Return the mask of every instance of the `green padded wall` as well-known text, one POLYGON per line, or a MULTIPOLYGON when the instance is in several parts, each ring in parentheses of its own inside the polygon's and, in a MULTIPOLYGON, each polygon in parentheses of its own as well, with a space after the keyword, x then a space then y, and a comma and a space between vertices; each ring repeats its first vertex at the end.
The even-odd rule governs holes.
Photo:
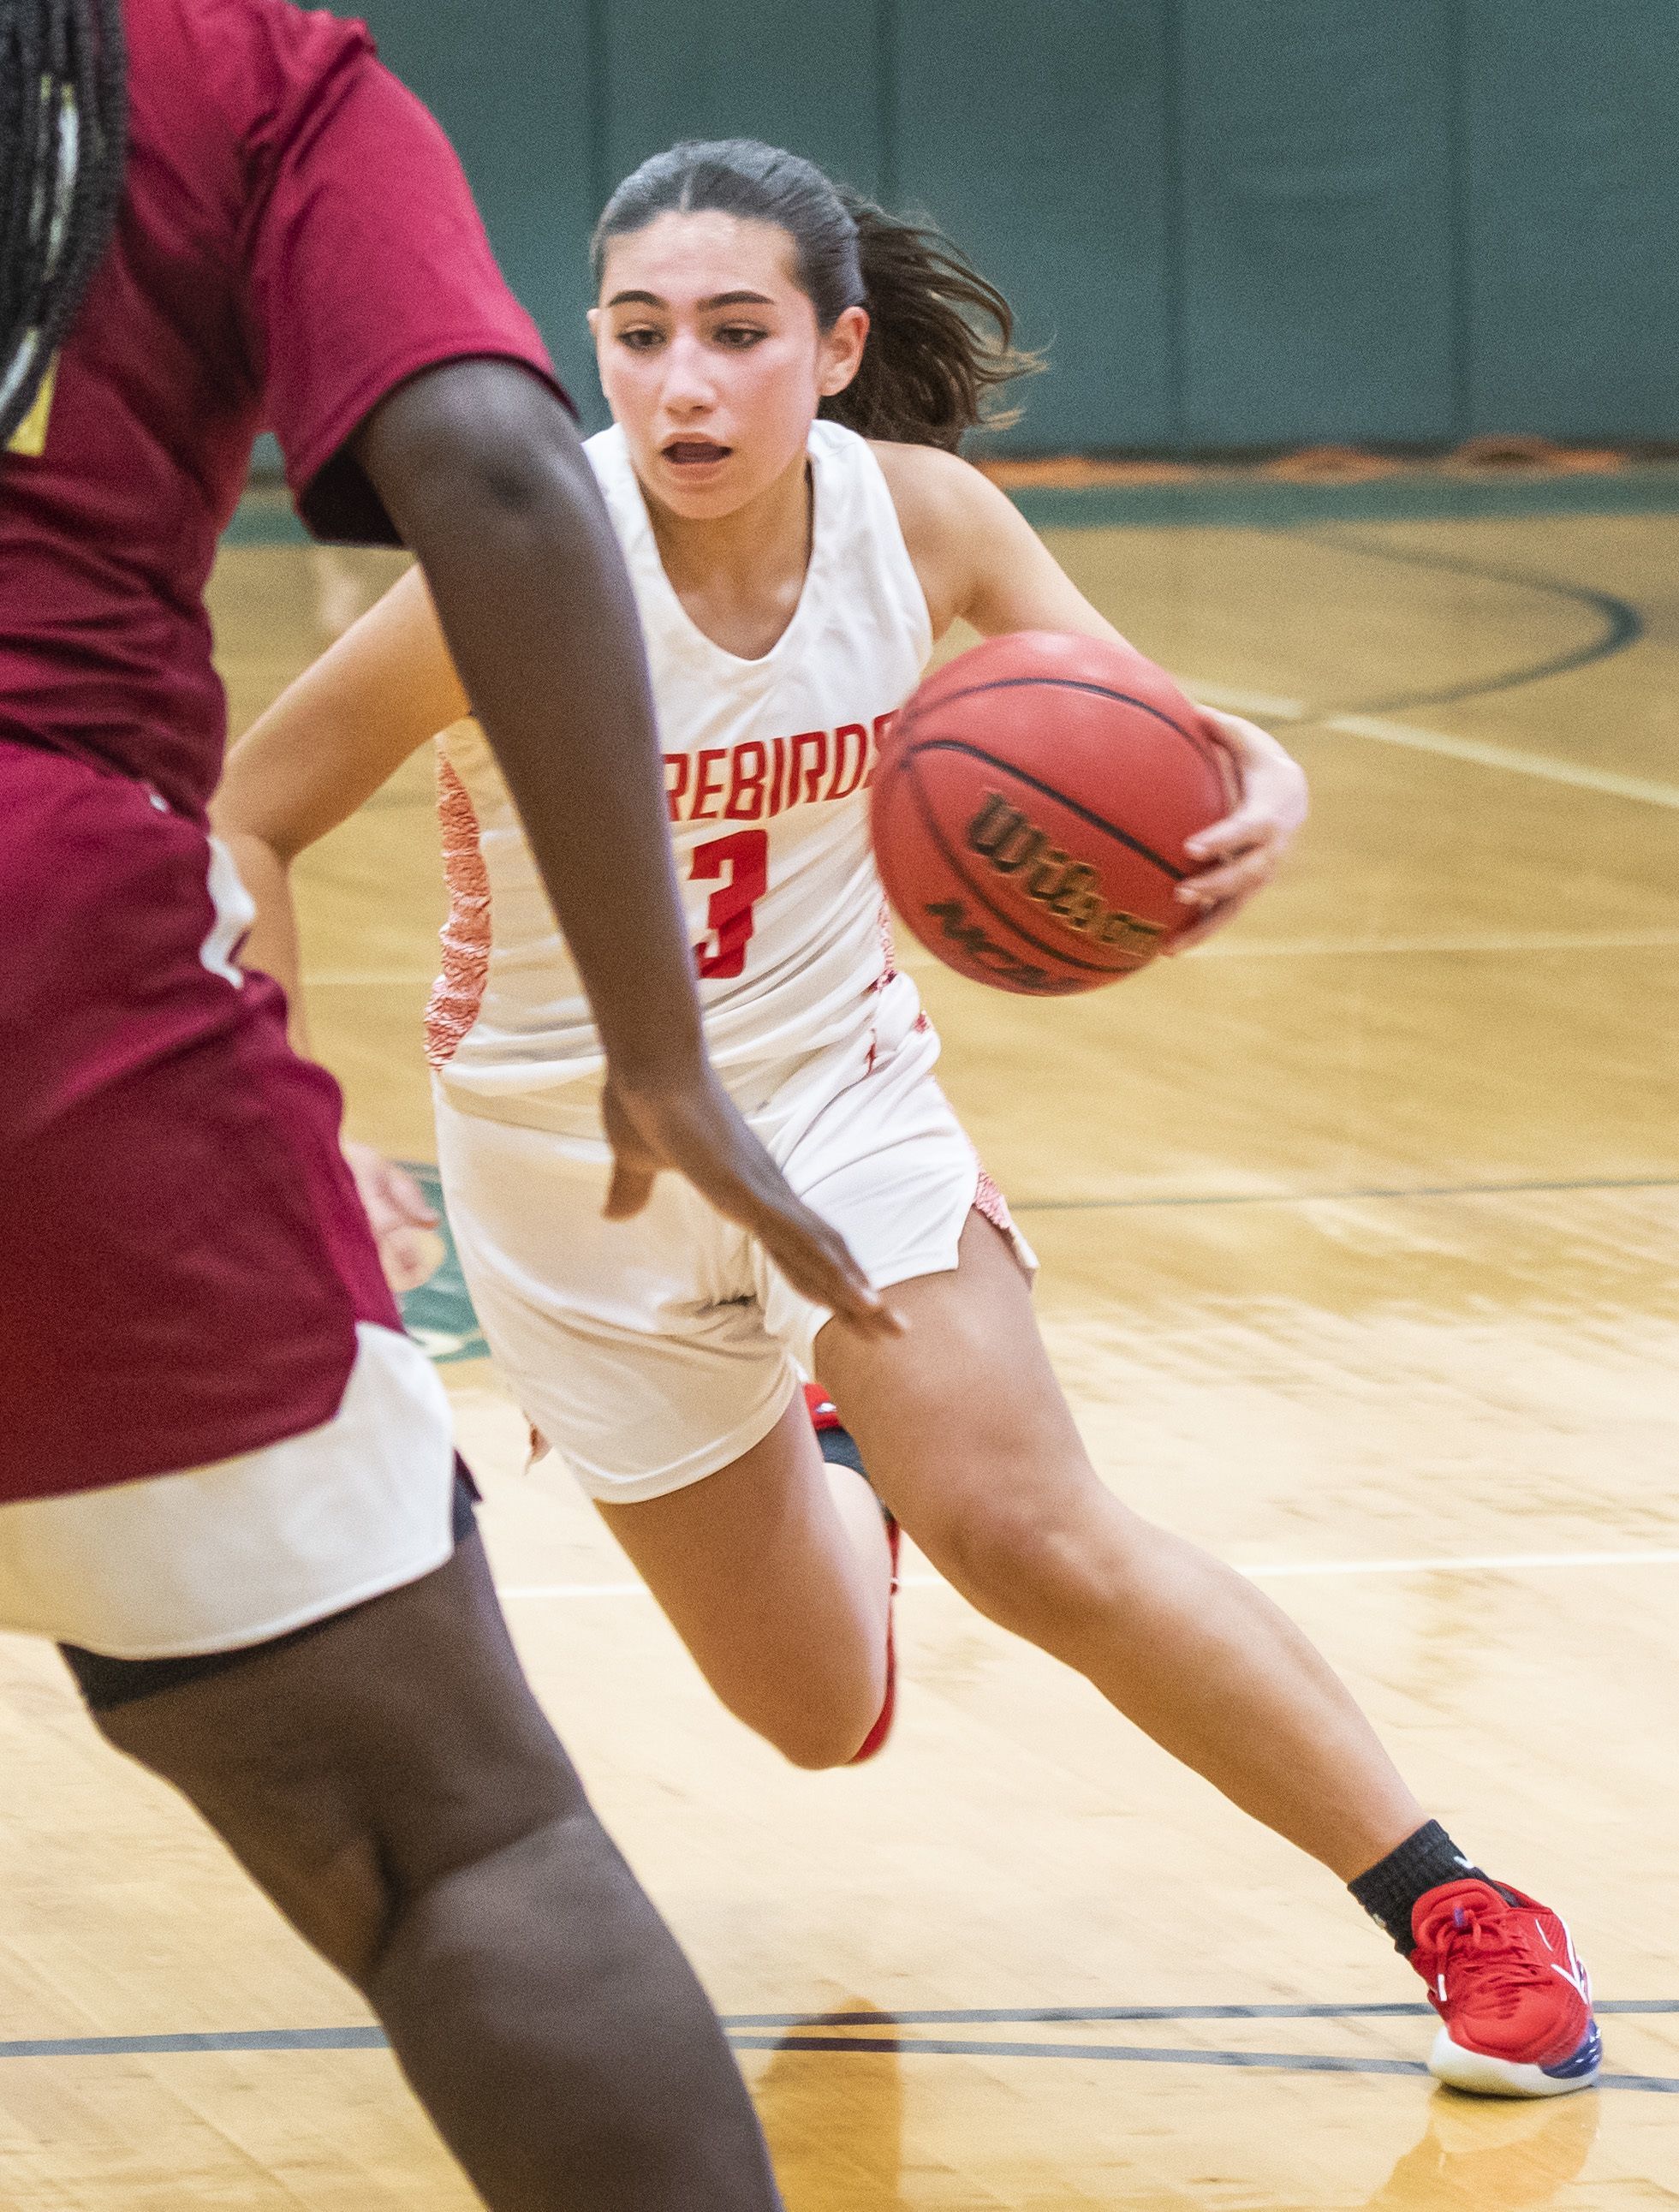
POLYGON ((1045 448, 1163 445, 1175 440, 1177 367, 1171 242, 1173 208, 1168 0, 1046 0, 1033 8, 1003 9, 993 0, 898 0, 894 55, 892 179, 900 204, 931 213, 1012 300, 1027 343, 1050 343, 1051 371, 1020 388, 1025 418, 1012 442, 1045 448))
POLYGON ((1331 441, 1434 445, 1486 430, 1679 441, 1679 0, 365 0, 387 58, 437 110, 460 148, 511 278, 544 327, 591 423, 603 419, 585 331, 587 234, 604 193, 642 156, 680 136, 749 133, 786 143, 865 189, 939 219, 1015 301, 1027 342, 1051 343, 1052 371, 1026 387, 1016 449, 1251 448, 1331 441))
POLYGON ((643 159, 682 137, 754 137, 788 145, 866 192, 880 189, 882 154, 883 11, 876 0, 824 0, 811 7, 776 0, 610 0, 603 10, 606 45, 603 195, 643 159))
POLYGON ((1478 430, 1531 429, 1564 437, 1679 439, 1679 0, 1469 0, 1467 130, 1469 153, 1467 349, 1470 428, 1478 430))
MULTIPOLYGON (((704 9, 688 0, 609 0, 603 11, 604 65, 598 82, 601 155, 598 202, 646 156, 686 137, 754 137, 791 146, 864 191, 879 191, 882 155, 881 10, 876 0, 823 0, 820 7, 791 6, 787 0, 711 0, 704 9)), ((588 386, 591 420, 605 418, 592 377, 588 386)))
POLYGON ((352 0, 335 12, 361 15, 374 32, 383 59, 436 112, 460 152, 508 278, 541 325, 565 377, 580 392, 592 382, 585 312, 589 302, 585 266, 586 246, 596 210, 595 44, 585 9, 561 0, 473 0, 470 9, 455 0, 352 0))
POLYGON ((1452 103, 1448 70, 1453 0, 1185 0, 1182 33, 1185 368, 1181 433, 1191 447, 1445 438, 1454 428, 1452 103))

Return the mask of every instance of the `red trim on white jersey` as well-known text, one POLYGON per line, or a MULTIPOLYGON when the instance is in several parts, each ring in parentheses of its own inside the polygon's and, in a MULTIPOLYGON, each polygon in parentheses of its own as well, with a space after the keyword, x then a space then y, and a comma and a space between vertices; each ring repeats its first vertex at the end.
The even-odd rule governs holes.
POLYGON ((975 1210, 1012 1241, 1017 1233, 1005 1197, 998 1186, 982 1165, 979 1170, 973 1206, 975 1210))
POLYGON ((441 933, 441 969, 428 1001, 426 1018, 427 1058, 434 1067, 446 1066, 477 1018, 488 979, 491 939, 490 886, 481 846, 477 818, 467 790, 441 751, 437 760, 437 804, 450 911, 441 933))

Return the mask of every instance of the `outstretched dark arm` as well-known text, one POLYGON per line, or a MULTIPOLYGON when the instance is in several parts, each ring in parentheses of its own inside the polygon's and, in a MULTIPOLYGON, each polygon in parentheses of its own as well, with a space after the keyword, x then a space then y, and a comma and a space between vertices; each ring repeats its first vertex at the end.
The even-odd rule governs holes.
POLYGON ((721 1211, 749 1228, 797 1288, 864 1326, 893 1325, 841 1239, 793 1195, 718 1084, 705 1054, 689 948, 671 858, 656 723, 631 586, 601 496, 573 424, 556 397, 532 374, 509 362, 468 359, 428 371, 400 387, 374 410, 352 449, 424 570, 458 672, 502 770, 592 1006, 609 1060, 608 1125, 618 1159, 609 1212, 634 1212, 662 1168, 681 1171, 721 1211))

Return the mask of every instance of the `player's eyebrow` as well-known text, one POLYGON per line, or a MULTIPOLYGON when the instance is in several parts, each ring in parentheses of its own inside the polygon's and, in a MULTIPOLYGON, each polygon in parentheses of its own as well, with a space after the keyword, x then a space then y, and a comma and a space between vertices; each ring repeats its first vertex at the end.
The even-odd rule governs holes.
MULTIPOLYGON (((770 296, 749 289, 738 289, 711 296, 696 303, 701 311, 709 311, 744 304, 774 305, 770 296)), ((666 308, 670 303, 652 292, 639 289, 627 289, 614 295, 607 304, 613 307, 623 305, 642 305, 656 308, 666 308)))

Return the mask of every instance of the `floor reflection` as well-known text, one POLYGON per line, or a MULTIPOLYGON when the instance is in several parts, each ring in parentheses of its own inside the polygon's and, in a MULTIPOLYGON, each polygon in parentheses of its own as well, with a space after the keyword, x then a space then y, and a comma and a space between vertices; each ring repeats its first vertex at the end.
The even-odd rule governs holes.
MULTIPOLYGON (((889 2051, 813 2048, 809 2025, 784 2037, 752 2081, 755 2098, 771 2142, 789 2212, 909 2212, 961 2203, 965 2160, 912 2160, 906 2172, 904 2088, 900 2054, 889 2051)), ((1603 2100, 1589 2094, 1543 2102, 1480 2100, 1440 2090, 1426 2100, 1424 2131, 1372 2195, 1357 2200, 1270 2197, 1261 2188, 1239 2200, 1252 2212, 1537 2212, 1580 2178, 1599 2130, 1603 2100)), ((1112 2198, 1113 2212, 1191 2212, 1202 2201, 1194 2184, 1161 2189, 1146 2185, 1112 2198)), ((893 2014, 854 1998, 838 2007, 866 2041, 870 2022, 888 2038, 900 2024, 893 2014)), ((1057 2204, 1052 2152, 1032 2182, 1032 2207, 1057 2204)), ((1089 2175, 1069 2173, 1065 2204, 1088 2207, 1089 2175)), ((1015 2204, 1028 2199, 997 2196, 979 2179, 983 2156, 972 2172, 977 2203, 1015 2204)), ((1239 2180, 1227 2172, 1216 2185, 1221 2207, 1239 2180)))
MULTIPOLYGON (((900 2058, 896 2053, 868 2051, 827 2055, 812 2053, 809 2028, 785 2038, 752 2081, 754 2098, 769 2139, 789 2212, 897 2212, 916 2202, 902 2191, 904 2102, 900 2058)), ((883 2036, 896 2031, 897 2020, 864 1999, 846 1998, 833 2009, 876 2020, 883 2036)))
POLYGON ((1523 2212, 1549 2204, 1561 2190, 1579 2178, 1595 2140, 1602 2116, 1602 2097, 1590 2092, 1541 2103, 1471 2100, 1442 2090, 1431 2100, 1427 2130, 1420 2142, 1399 2159, 1386 2183, 1368 2202, 1364 2212, 1523 2212))

